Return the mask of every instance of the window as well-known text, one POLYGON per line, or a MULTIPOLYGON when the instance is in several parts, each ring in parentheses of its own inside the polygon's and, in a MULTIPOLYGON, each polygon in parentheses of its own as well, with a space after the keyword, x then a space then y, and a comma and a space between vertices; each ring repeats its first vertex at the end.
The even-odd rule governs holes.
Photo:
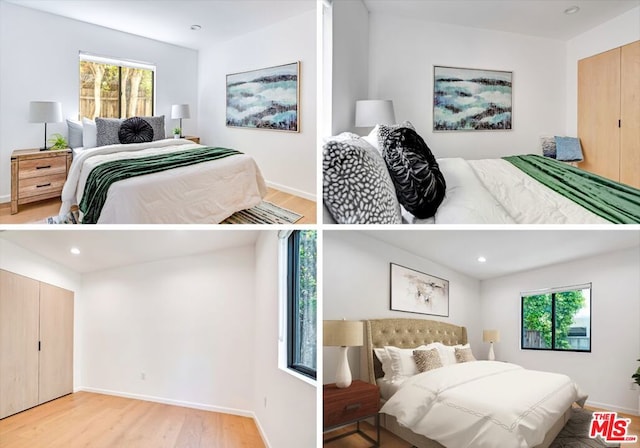
POLYGON ((316 231, 308 230, 293 231, 288 237, 287 247, 287 367, 299 373, 315 379, 317 359, 316 328, 317 294, 316 289, 316 271, 317 267, 316 256, 317 252, 316 231))
POLYGON ((591 284, 552 289, 521 294, 521 331, 521 348, 524 349, 591 352, 591 284))
POLYGON ((80 82, 79 114, 80 118, 85 117, 93 119, 97 117, 108 118, 128 118, 134 116, 152 116, 154 112, 154 90, 155 66, 147 64, 101 57, 81 53, 79 62, 80 82))

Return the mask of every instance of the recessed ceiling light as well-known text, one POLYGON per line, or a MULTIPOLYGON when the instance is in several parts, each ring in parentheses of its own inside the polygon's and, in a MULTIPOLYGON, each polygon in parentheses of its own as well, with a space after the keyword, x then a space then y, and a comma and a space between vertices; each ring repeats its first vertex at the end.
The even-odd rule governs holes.
POLYGON ((195 25, 191 25, 190 29, 194 31, 198 31, 201 30, 202 27, 200 25, 194 24, 195 25))
POLYGON ((564 13, 569 15, 572 14, 579 12, 580 8, 577 6, 572 6, 564 10, 564 13))
POLYGON ((70 250, 71 253, 75 255, 79 255, 80 254, 80 250, 76 247, 72 247, 70 250))
POLYGON ((483 263, 487 261, 485 257, 481 256, 477 258, 477 261, 481 263, 483 263))

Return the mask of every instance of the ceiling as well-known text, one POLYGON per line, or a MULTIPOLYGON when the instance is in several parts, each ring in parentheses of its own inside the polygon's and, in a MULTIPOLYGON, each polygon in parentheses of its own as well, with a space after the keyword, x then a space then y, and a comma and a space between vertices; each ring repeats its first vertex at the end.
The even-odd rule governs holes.
POLYGON ((193 49, 201 49, 213 43, 230 40, 236 37, 303 13, 315 9, 317 0, 143 0, 5 0, 11 3, 133 34, 193 49), (199 31, 191 31, 190 26, 197 24, 203 28, 199 31))
POLYGON ((26 230, 8 230, 0 233, 0 237, 57 263, 78 273, 84 273, 170 258, 206 253, 230 248, 255 244, 260 231, 242 230, 127 230, 46 230, 42 231, 26 230), (75 256, 69 252, 72 247, 80 248, 81 253, 75 256))
POLYGON ((568 40, 635 7, 640 6, 640 0, 462 0, 363 0, 370 12, 407 17, 426 21, 516 33, 563 40, 568 40), (580 7, 580 12, 570 15, 564 14, 564 10, 574 5, 580 7))
POLYGON ((483 280, 592 256, 608 252, 630 248, 636 248, 640 257, 640 230, 466 230, 378 231, 369 230, 361 232, 369 236, 478 279, 483 280), (478 256, 484 256, 487 260, 484 264, 477 261, 478 256))

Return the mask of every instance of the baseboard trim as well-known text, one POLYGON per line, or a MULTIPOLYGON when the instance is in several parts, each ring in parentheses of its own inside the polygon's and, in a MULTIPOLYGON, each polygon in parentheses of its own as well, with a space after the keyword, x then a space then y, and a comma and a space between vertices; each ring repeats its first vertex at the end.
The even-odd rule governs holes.
POLYGON ((638 409, 622 407, 609 404, 591 401, 587 401, 585 404, 596 408, 600 408, 608 410, 617 412, 621 412, 633 415, 640 415, 639 411, 638 409))
POLYGON ((269 187, 294 195, 316 202, 316 195, 300 190, 275 183, 269 181, 265 181, 268 187, 269 187))
POLYGON ((266 447, 267 448, 271 448, 271 446, 268 440, 266 433, 263 428, 257 416, 254 412, 253 414, 253 418, 255 422, 261 437, 266 447))
POLYGON ((252 418, 257 422, 255 415, 252 411, 224 407, 204 404, 185 401, 169 399, 160 397, 137 394, 87 387, 80 387, 74 390, 76 391, 80 391, 96 393, 134 399, 145 401, 153 402, 190 408, 209 411, 229 414, 252 418))
POLYGON ((2 195, 4 196, 0 196, 0 204, 5 203, 10 203, 11 199, 11 196, 9 195, 2 195))

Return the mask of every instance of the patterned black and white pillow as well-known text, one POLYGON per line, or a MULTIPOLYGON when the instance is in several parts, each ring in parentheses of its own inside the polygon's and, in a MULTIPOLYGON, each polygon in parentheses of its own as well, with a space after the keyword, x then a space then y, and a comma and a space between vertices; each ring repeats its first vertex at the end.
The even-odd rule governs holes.
POLYGON ((555 160, 557 151, 556 146, 556 142, 555 137, 551 136, 550 137, 544 136, 540 138, 540 143, 543 153, 544 157, 554 158, 555 160))
POLYGON ((415 131, 415 127, 408 121, 401 122, 403 123, 392 125, 378 125, 378 150, 382 153, 385 146, 385 142, 391 132, 401 128, 406 128, 411 129, 415 131))
POLYGON ((400 210, 392 180, 380 155, 372 146, 360 138, 355 138, 348 140, 330 140, 323 145, 323 197, 325 205, 335 220, 341 224, 397 224, 402 222, 400 210))
POLYGON ((421 220, 435 215, 437 209, 444 199, 446 191, 446 183, 443 175, 439 169, 438 163, 423 139, 412 129, 405 127, 394 130, 390 133, 385 141, 385 146, 383 150, 383 157, 394 184, 398 200, 404 207, 408 211, 421 220))
POLYGON ((121 119, 111 118, 101 118, 97 117, 95 120, 97 133, 96 136, 97 142, 96 146, 100 147, 101 146, 111 145, 120 143, 119 136, 119 131, 122 121, 121 119))

